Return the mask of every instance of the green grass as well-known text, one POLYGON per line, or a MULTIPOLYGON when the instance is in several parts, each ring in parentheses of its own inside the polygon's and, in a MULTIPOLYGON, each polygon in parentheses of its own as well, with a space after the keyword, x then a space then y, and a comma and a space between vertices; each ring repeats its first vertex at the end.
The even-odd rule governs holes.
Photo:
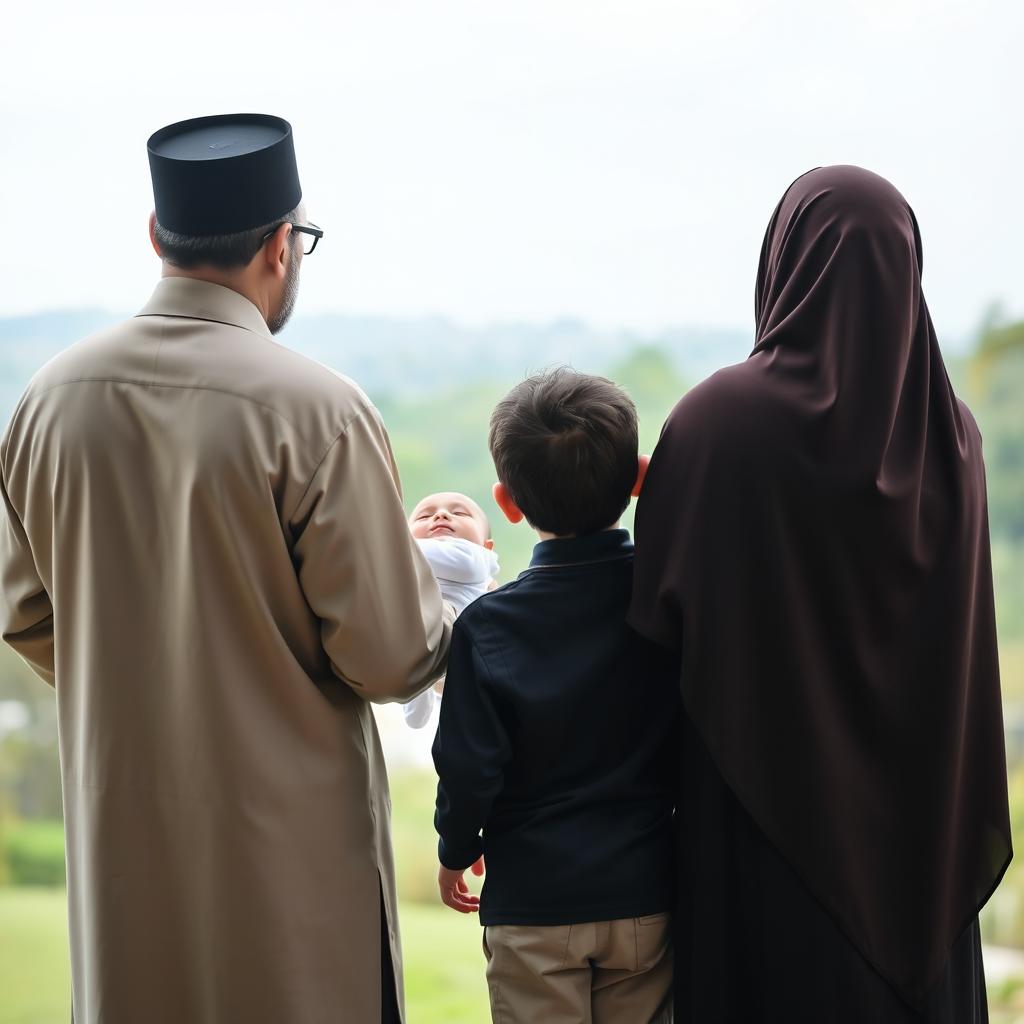
MULTIPOLYGON (((67 945, 66 892, 62 889, 0 887, 0 1024, 67 1024, 70 1004, 70 978, 67 945)), ((475 918, 463 917, 441 906, 405 904, 400 911, 405 970, 407 1015, 410 1024, 483 1024, 489 1016, 479 924, 475 918)), ((1016 979, 991 986, 989 992, 993 1024, 1024 1024, 1024 982, 1016 979)))
POLYGON ((66 896, 64 889, 26 888, 0 888, 0 1023, 5 1024, 65 1024, 70 1018, 70 967, 67 941, 66 896))
POLYGON ((481 946, 481 929, 475 916, 467 917, 442 906, 407 904, 401 908, 401 925, 406 988, 407 1017, 411 1024, 482 1024, 489 1019, 489 1008, 484 971, 485 961, 481 946))
MULTIPOLYGON (((65 1024, 70 1015, 70 974, 67 944, 66 892, 62 889, 0 887, 0 1024, 65 1024)), ((441 906, 408 904, 401 911, 408 1019, 413 1024, 482 1024, 489 1016, 479 924, 475 918, 466 918, 441 906)))

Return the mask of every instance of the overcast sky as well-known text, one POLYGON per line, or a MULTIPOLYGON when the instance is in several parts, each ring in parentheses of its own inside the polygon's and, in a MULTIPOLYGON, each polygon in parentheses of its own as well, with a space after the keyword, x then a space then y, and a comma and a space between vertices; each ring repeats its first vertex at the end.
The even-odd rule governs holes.
POLYGON ((749 327, 757 252, 771 209, 794 176, 819 163, 858 162, 890 178, 915 207, 925 240, 925 289, 941 338, 965 337, 993 299, 1024 316, 1024 144, 1022 140, 1024 4, 1011 0, 901 0, 515 1, 462 0, 206 3, 89 3, 60 1, 8 6, 0 49, 0 181, 4 203, 0 315, 87 305, 131 312, 144 302, 159 271, 145 232, 152 201, 144 143, 153 130, 185 117, 245 110, 276 113, 292 121, 309 217, 326 228, 325 241, 304 267, 300 308, 398 315, 440 313, 465 322, 578 316, 602 326, 653 329, 673 323, 749 327))

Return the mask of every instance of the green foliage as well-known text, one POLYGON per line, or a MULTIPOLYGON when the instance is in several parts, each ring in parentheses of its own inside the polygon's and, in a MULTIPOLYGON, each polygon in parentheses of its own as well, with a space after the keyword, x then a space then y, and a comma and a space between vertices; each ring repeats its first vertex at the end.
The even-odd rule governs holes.
MULTIPOLYGON (((1015 859, 1010 865, 999 887, 982 914, 982 927, 985 941, 998 945, 1021 945, 1024 940, 1024 865, 1015 859)), ((1012 836, 1017 837, 1024 835, 1024 768, 1019 768, 1010 775, 1010 814, 1012 836)))
MULTIPOLYGON (((7 822, 22 819, 58 819, 62 817, 61 789, 57 745, 57 717, 54 691, 35 677, 20 658, 4 645, 0 645, 0 711, 12 707, 19 708, 26 720, 25 726, 6 734, 0 729, 0 844, 7 822)), ((7 861, 0 848, 0 884, 9 875, 7 861)))
POLYGON ((648 453, 653 451, 666 418, 688 387, 666 351, 658 347, 649 345, 635 349, 627 357, 610 368, 607 375, 627 391, 637 405, 640 429, 640 451, 648 453))
POLYGON ((1016 350, 1024 349, 1024 321, 1015 323, 991 325, 982 335, 978 344, 979 353, 994 356, 1016 350))
MULTIPOLYGON (((39 730, 31 726, 27 729, 20 730, 0 741, 0 822, 7 813, 22 818, 62 818, 61 789, 56 734, 47 728, 39 730)), ((51 704, 53 700, 52 690, 49 696, 51 704)))
POLYGON ((988 323, 984 324, 977 343, 971 369, 972 388, 976 391, 983 390, 989 386, 993 375, 1005 357, 1015 355, 1024 351, 1024 322, 1005 323, 996 312, 988 323))
POLYGON ((1019 640, 1014 642, 1004 642, 1000 644, 1000 662, 1002 693, 1004 705, 1024 707, 1024 641, 1019 640))
POLYGON ((1024 543, 1013 543, 1003 540, 994 540, 992 546, 993 570, 997 617, 998 635, 1002 645, 1016 644, 1024 640, 1024 543))
POLYGON ((983 435, 989 495, 990 514, 993 537, 1020 545, 1024 542, 1024 398, 1024 350, 1004 353, 987 377, 985 387, 975 391, 969 401, 983 435))
POLYGON ((513 526, 505 521, 490 497, 495 476, 487 445, 488 424, 493 407, 515 381, 461 387, 444 394, 395 401, 377 399, 386 422, 401 474, 407 512, 426 494, 443 490, 454 490, 466 493, 480 504, 489 518, 501 565, 500 582, 512 580, 528 563, 536 537, 526 525, 513 526))
POLYGON ((436 789, 436 778, 432 771, 411 769, 391 774, 392 831, 399 895, 401 900, 431 905, 438 904, 437 870, 437 835, 433 828, 433 818, 436 789))
POLYGON ((11 883, 17 885, 63 886, 65 882, 65 858, 63 828, 61 822, 47 821, 7 822, 0 833, 0 859, 6 866, 6 873, 11 883))

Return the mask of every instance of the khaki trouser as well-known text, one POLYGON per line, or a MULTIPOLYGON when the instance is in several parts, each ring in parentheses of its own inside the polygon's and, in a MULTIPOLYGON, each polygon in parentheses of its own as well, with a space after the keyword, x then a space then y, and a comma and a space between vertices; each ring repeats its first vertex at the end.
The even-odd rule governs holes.
POLYGON ((483 940, 493 1024, 672 1024, 672 952, 669 913, 646 917, 560 926, 525 926, 503 925, 485 927, 483 940))

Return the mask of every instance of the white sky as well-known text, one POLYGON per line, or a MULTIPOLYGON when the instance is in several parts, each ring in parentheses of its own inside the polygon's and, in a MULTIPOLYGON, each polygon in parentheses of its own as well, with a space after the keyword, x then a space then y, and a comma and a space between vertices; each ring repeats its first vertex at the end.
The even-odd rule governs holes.
POLYGON ((749 326, 757 251, 770 212, 790 180, 813 165, 860 162, 892 179, 916 209, 925 242, 925 288, 941 338, 967 334, 993 299, 1024 315, 1024 92, 1019 63, 1024 47, 1024 4, 1013 0, 672 0, 519 0, 502 3, 473 0, 205 3, 53 2, 6 5, 0 51, 0 183, 5 201, 0 266, 0 316, 56 307, 100 306, 129 312, 145 300, 158 271, 145 234, 151 200, 145 142, 154 129, 186 117, 243 110, 276 113, 292 121, 309 216, 328 230, 320 249, 304 266, 301 312, 340 310, 395 315, 441 313, 469 322, 577 315, 601 326, 651 329, 672 323, 749 326))

